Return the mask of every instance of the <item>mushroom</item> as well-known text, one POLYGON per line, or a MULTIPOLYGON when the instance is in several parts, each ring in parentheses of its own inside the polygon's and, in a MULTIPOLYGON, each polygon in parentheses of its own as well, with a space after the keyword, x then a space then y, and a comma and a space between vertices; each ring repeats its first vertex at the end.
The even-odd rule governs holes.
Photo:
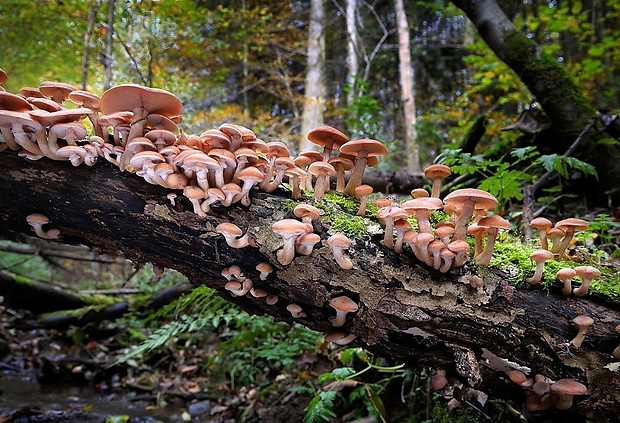
POLYGON ((296 239, 307 232, 307 227, 304 223, 294 219, 284 219, 276 222, 272 225, 272 230, 283 238, 283 246, 276 254, 278 262, 283 265, 288 265, 293 261, 295 254, 295 247, 296 239))
POLYGON ((273 268, 269 263, 265 262, 262 262, 257 265, 255 269, 260 272, 259 275, 259 279, 263 281, 265 281, 270 273, 273 272, 273 268))
POLYGON ((62 104, 63 101, 69 98, 70 93, 76 90, 76 88, 70 84, 54 81, 44 81, 40 83, 39 89, 40 93, 58 103, 58 104, 62 104))
POLYGON ((419 233, 416 237, 412 239, 409 243, 415 255, 418 260, 425 263, 429 266, 433 266, 433 259, 431 255, 428 250, 429 244, 435 240, 434 235, 427 233, 419 233))
POLYGON ((530 222, 530 226, 537 229, 538 231, 540 248, 545 249, 549 249, 547 238, 547 230, 552 227, 552 223, 549 219, 542 217, 537 217, 530 222))
POLYGON ((201 201, 204 197, 204 191, 199 187, 192 185, 186 185, 183 189, 183 195, 190 200, 193 206, 193 210, 195 214, 201 217, 206 217, 206 213, 202 210, 201 205, 201 201))
POLYGON ((349 334, 343 331, 331 331, 325 335, 325 340, 336 344, 342 346, 346 345, 352 342, 357 336, 353 334, 349 334))
POLYGON ((587 387, 574 379, 561 379, 550 385, 549 391, 553 396, 553 405, 560 410, 568 410, 573 405, 573 397, 576 395, 588 395, 587 387))
POLYGON ((438 270, 443 273, 445 273, 449 271, 452 267, 455 256, 456 258, 456 253, 452 251, 448 248, 445 248, 440 251, 440 257, 443 263, 439 268, 438 270))
POLYGON ((405 234, 411 229, 411 225, 408 220, 404 219, 400 219, 395 221, 394 226, 394 230, 396 233, 396 240, 394 244, 394 251, 399 254, 403 254, 403 243, 405 234))
POLYGON ((564 230, 566 234, 562 239, 558 246, 554 244, 553 248, 553 252, 557 254, 559 260, 561 260, 563 256, 566 249, 570 243, 572 239, 575 232, 580 231, 586 230, 588 228, 588 224, 585 220, 574 218, 570 218, 559 221, 555 225, 555 227, 564 230))
POLYGON ((472 287, 477 288, 481 288, 485 285, 484 284, 483 278, 477 275, 472 275, 469 279, 469 283, 472 287))
POLYGON ((461 207, 461 213, 455 225, 455 231, 452 240, 464 240, 470 220, 475 209, 492 209, 496 207, 498 203, 497 199, 491 194, 485 191, 471 188, 465 188, 453 191, 444 198, 444 204, 457 208, 461 207))
POLYGON ((358 210, 357 215, 364 216, 366 212, 366 208, 367 200, 368 196, 373 192, 372 186, 363 184, 355 188, 354 192, 356 198, 360 199, 360 204, 358 210))
POLYGON ((337 263, 341 268, 345 270, 349 270, 353 268, 353 264, 349 258, 344 254, 343 250, 350 248, 351 242, 344 234, 340 233, 336 233, 328 238, 327 243, 332 250, 335 259, 337 263))
POLYGON ((380 208, 377 212, 377 217, 380 219, 384 219, 385 227, 384 238, 382 242, 385 247, 392 249, 394 248, 394 238, 393 240, 394 225, 395 221, 401 219, 407 219, 408 215, 407 211, 399 207, 388 206, 380 208))
POLYGON ((544 268, 544 262, 553 258, 555 256, 549 250, 539 249, 530 254, 531 259, 536 262, 536 266, 534 275, 530 278, 526 278, 527 282, 532 285, 539 283, 542 277, 544 268))
POLYGON ((443 207, 443 203, 440 199, 432 197, 420 197, 404 202, 401 206, 402 209, 406 210, 408 214, 414 214, 417 221, 420 233, 433 233, 430 223, 430 212, 434 210, 438 210, 443 207))
POLYGON ((236 225, 232 223, 228 222, 223 222, 216 227, 215 230, 224 236, 228 245, 233 248, 242 248, 250 245, 250 238, 248 234, 243 235, 242 230, 236 225))
POLYGON ((353 300, 346 296, 340 296, 334 298, 329 301, 329 305, 336 310, 336 316, 332 320, 332 327, 339 327, 343 326, 346 320, 346 315, 350 312, 357 312, 359 308, 357 304, 353 300))
POLYGON ((286 308, 291 314, 293 318, 301 318, 306 316, 306 314, 302 311, 302 307, 297 304, 294 303, 290 303, 286 308))
POLYGON ((502 229, 507 230, 511 228, 510 222, 498 215, 494 215, 486 217, 480 219, 477 225, 486 228, 487 238, 487 242, 485 247, 481 254, 474 258, 479 265, 485 266, 489 265, 492 255, 495 241, 499 230, 502 229))
POLYGON ((572 320, 574 324, 578 327, 578 332, 574 338, 569 342, 576 347, 580 348, 583 341, 584 341, 586 333, 588 329, 594 322, 592 318, 586 315, 578 315, 572 320))
POLYGON ((40 213, 34 213, 27 216, 26 220, 31 227, 32 227, 36 234, 38 236, 45 239, 54 239, 58 238, 60 234, 60 230, 56 229, 44 230, 43 225, 47 224, 51 221, 47 217, 40 213))
POLYGON ((573 290, 573 294, 577 296, 584 296, 587 292, 589 288, 590 284, 592 280, 601 276, 601 271, 594 267, 590 266, 577 266, 574 270, 577 276, 581 277, 582 281, 581 285, 573 290))
POLYGON ((576 276, 576 271, 572 268, 561 268, 556 275, 559 280, 563 283, 562 293, 569 296, 572 291, 572 278, 576 276))
POLYGON ((447 244, 447 248, 456 254, 454 259, 453 268, 459 267, 464 265, 469 258, 470 248, 469 244, 465 241, 461 241, 457 240, 447 244))
POLYGON ((336 192, 344 192, 345 186, 345 171, 350 171, 353 167, 353 161, 347 158, 342 155, 340 155, 329 159, 328 163, 332 165, 336 171, 336 192))
POLYGON ((445 178, 451 174, 451 170, 448 166, 441 164, 432 164, 424 169, 425 176, 430 179, 432 183, 432 187, 430 197, 439 198, 441 191, 441 181, 445 178))
POLYGON ((332 165, 328 163, 324 162, 313 162, 308 168, 309 172, 316 177, 314 188, 314 198, 319 199, 323 199, 326 189, 326 178, 336 175, 336 171, 332 165))
POLYGON ((313 249, 314 245, 321 241, 320 236, 314 233, 307 233, 297 238, 296 245, 296 253, 303 255, 308 255, 312 254, 313 249))
POLYGON ((350 139, 344 134, 338 130, 328 125, 323 125, 313 129, 308 133, 307 138, 313 143, 323 147, 323 156, 322 161, 327 162, 331 155, 332 150, 337 149, 347 142, 350 139))
POLYGON ((438 369, 431 377, 429 381, 430 387, 432 389, 436 391, 443 389, 448 383, 448 380, 446 376, 446 371, 442 369, 438 369))
POLYGON ((413 198, 425 197, 429 197, 430 195, 426 189, 422 188, 414 188, 410 193, 413 198))
POLYGON ((312 226, 312 221, 317 219, 321 216, 321 211, 317 208, 311 205, 302 203, 295 206, 293 211, 294 215, 302 220, 302 222, 308 225, 312 226))
POLYGON ((237 202, 240 201, 242 205, 247 206, 251 205, 251 200, 249 196, 250 190, 263 179, 264 175, 259 169, 254 166, 250 166, 245 168, 240 172, 238 173, 238 177, 243 183, 241 188, 241 192, 233 198, 233 202, 237 202))
POLYGON ((166 90, 141 86, 134 84, 122 84, 113 87, 104 92, 101 97, 100 106, 101 111, 105 116, 117 112, 128 111, 133 112, 133 117, 131 123, 131 128, 127 138, 128 140, 143 135, 148 115, 154 113, 169 117, 181 115, 183 108, 181 101, 174 95, 166 90))
POLYGON ((387 149, 380 141, 368 139, 362 139, 349 141, 342 145, 340 149, 342 154, 347 154, 356 156, 355 163, 348 182, 346 185, 344 192, 350 196, 354 196, 354 191, 357 186, 361 185, 364 172, 370 157, 383 156, 387 154, 387 149))

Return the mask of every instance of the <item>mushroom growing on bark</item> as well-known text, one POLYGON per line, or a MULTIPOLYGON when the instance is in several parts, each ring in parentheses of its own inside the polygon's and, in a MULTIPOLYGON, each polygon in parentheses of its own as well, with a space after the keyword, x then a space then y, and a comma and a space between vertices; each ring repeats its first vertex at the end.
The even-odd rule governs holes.
POLYGON ((332 321, 332 327, 338 327, 343 326, 346 320, 346 315, 350 312, 356 312, 359 308, 357 304, 347 296, 341 296, 333 298, 329 301, 329 305, 336 310, 336 317, 332 321))
POLYGON ((527 282, 532 285, 539 283, 542 277, 544 268, 544 262, 553 258, 555 256, 550 251, 542 249, 538 249, 530 255, 531 259, 536 262, 535 274, 531 277, 526 279, 527 282))
POLYGON ((551 384, 549 391, 553 397, 553 405, 560 410, 567 410, 571 408, 573 403, 573 397, 576 395, 587 395, 587 387, 573 379, 561 379, 551 384))
POLYGON ((345 255, 343 250, 350 248, 351 242, 344 234, 338 233, 328 238, 327 243, 332 250, 335 259, 337 263, 341 268, 345 270, 349 270, 353 268, 353 264, 349 258, 345 255))
POLYGON ((510 222, 498 215, 493 215, 491 216, 485 217, 479 220, 478 225, 479 226, 486 228, 487 238, 486 246, 485 247, 481 254, 474 258, 479 265, 488 266, 491 259, 496 238, 499 231, 501 229, 507 230, 511 228, 510 222))
POLYGON ((228 222, 223 222, 216 227, 215 230, 224 236, 228 245, 233 248, 242 248, 250 245, 250 239, 247 233, 244 235, 241 229, 236 225, 232 223, 228 222))
POLYGON ((453 191, 444 198, 444 203, 457 208, 461 208, 460 215, 455 226, 455 231, 452 240, 464 240, 469 223, 473 215, 474 209, 484 209, 489 210, 495 208, 498 203, 497 199, 491 194, 485 191, 471 188, 465 188, 453 191))
POLYGON ((51 221, 47 217, 40 213, 34 213, 27 216, 26 219, 28 223, 32 227, 36 234, 38 236, 45 239, 55 239, 59 237, 60 231, 57 229, 44 230, 43 225, 47 224, 51 221))
POLYGON ((557 272, 556 277, 561 281, 563 285, 562 292, 565 295, 569 295, 572 291, 572 278, 576 276, 576 271, 572 268, 562 268, 557 272))
POLYGON ((283 248, 277 251, 276 256, 279 263, 283 265, 288 265, 293 261, 295 254, 295 244, 298 237, 306 233, 307 233, 307 227, 304 223, 294 219, 284 219, 277 222, 272 225, 272 230, 283 238, 283 248))
POLYGON ((331 156, 332 150, 337 150, 340 146, 349 141, 348 137, 340 131, 328 125, 323 125, 315 128, 308 133, 307 138, 314 143, 324 148, 322 161, 327 162, 331 156))
POLYGON ((577 276, 581 277, 582 281, 581 285, 573 290, 573 294, 577 296, 584 296, 588 291, 590 284, 592 280, 601 276, 601 271, 596 268, 592 266, 578 266, 574 268, 574 270, 577 276))
POLYGON ((537 217, 530 222, 530 226, 537 229, 538 231, 540 248, 545 249, 549 249, 547 238, 547 230, 552 227, 552 223, 549 219, 542 217, 537 217))
POLYGON ((341 146, 340 153, 356 156, 354 167, 352 171, 344 192, 350 196, 354 196, 354 191, 357 186, 361 185, 364 172, 370 157, 377 156, 383 156, 387 154, 387 148, 379 141, 368 139, 362 139, 349 141, 341 146))
POLYGON ((569 218, 560 221, 556 223, 555 227, 564 230, 566 234, 562 239, 558 246, 554 244, 553 248, 553 252, 557 254, 558 259, 561 260, 563 256, 566 249, 570 243, 572 239, 575 232, 580 231, 586 230, 588 228, 588 224, 585 220, 574 218, 569 218))
POLYGON ((578 315, 572 320, 574 324, 578 327, 578 332, 574 338, 569 343, 573 345, 579 349, 585 338, 586 333, 588 329, 594 322, 592 318, 586 315, 578 315))

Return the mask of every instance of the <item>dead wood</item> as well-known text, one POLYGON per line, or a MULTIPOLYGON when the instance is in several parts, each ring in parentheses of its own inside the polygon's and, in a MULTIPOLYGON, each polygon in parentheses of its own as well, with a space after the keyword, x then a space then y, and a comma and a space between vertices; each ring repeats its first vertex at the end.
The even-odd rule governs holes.
MULTIPOLYGON (((194 284, 205 284, 217 290, 220 295, 253 314, 269 314, 288 322, 296 321, 318 331, 331 332, 334 310, 327 304, 330 298, 345 294, 360 304, 359 312, 348 316, 343 329, 357 336, 356 342, 377 354, 411 366, 441 368, 467 385, 484 391, 489 395, 522 403, 527 390, 507 379, 503 370, 519 367, 530 376, 540 374, 552 379, 573 378, 588 386, 588 395, 577 397, 574 407, 565 412, 566 416, 586 415, 593 420, 604 421, 615 417, 620 410, 620 380, 618 373, 606 367, 614 362, 611 352, 619 343, 614 328, 620 320, 618 304, 597 297, 567 298, 560 294, 559 287, 548 292, 527 284, 509 285, 504 274, 485 268, 477 270, 468 266, 443 274, 422 265, 410 254, 397 254, 379 244, 380 234, 357 239, 348 253, 355 267, 346 271, 339 268, 328 247, 318 244, 311 256, 297 256, 289 266, 281 266, 274 258, 282 240, 271 231, 271 224, 282 218, 293 218, 288 192, 277 191, 273 194, 253 193, 251 207, 214 207, 206 219, 196 216, 184 200, 174 208, 166 200, 167 190, 148 184, 135 175, 121 172, 106 163, 74 168, 67 162, 56 162, 45 159, 34 162, 18 158, 15 153, 5 151, 0 156, 0 214, 0 236, 11 239, 19 233, 31 233, 24 217, 33 212, 44 213, 52 221, 49 226, 61 230, 61 242, 86 245, 102 253, 124 256, 138 263, 150 262, 180 271, 194 284), (255 285, 279 296, 279 301, 270 307, 264 299, 246 295, 234 298, 224 288, 226 281, 220 274, 222 269, 236 263, 255 285), (225 221, 233 222, 254 238, 256 247, 230 248, 214 228, 225 221), (580 349, 567 344, 577 334, 571 319, 580 314, 587 314, 596 319, 580 349), (276 270, 263 282, 254 267, 262 261, 270 262, 276 270), (294 302, 302 307, 306 317, 294 320, 285 307, 294 302), (474 289, 467 283, 471 275, 479 272, 485 280, 484 289, 474 289)), ((313 225, 324 242, 330 234, 330 223, 322 220, 313 225)))

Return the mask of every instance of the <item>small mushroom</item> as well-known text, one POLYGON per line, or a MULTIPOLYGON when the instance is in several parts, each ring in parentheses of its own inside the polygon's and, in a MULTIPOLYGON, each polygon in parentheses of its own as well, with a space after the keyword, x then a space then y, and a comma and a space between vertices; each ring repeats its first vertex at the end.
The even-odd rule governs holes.
POLYGON ((269 275, 269 274, 273 272, 273 268, 269 263, 265 262, 262 262, 257 265, 255 269, 260 272, 259 275, 259 279, 263 281, 266 280, 269 275))
POLYGON ((570 341, 570 344, 574 345, 575 347, 580 348, 583 341, 584 341, 586 333, 588 329, 594 322, 592 318, 586 315, 579 315, 572 320, 574 324, 578 327, 578 332, 574 338, 574 339, 570 341))
POLYGON ((587 387, 574 379, 561 379, 550 385, 549 391, 553 396, 553 405, 560 410, 567 410, 571 408, 573 403, 573 397, 576 395, 588 395, 587 387))
POLYGON ((325 334, 325 340, 336 344, 342 346, 346 345, 352 342, 356 337, 356 335, 347 333, 342 331, 333 331, 325 334))
POLYGON ((302 311, 302 307, 297 304, 294 303, 290 303, 286 308, 291 314, 293 318, 301 318, 306 316, 306 314, 302 311))
POLYGON ((569 296, 572 291, 572 278, 576 276, 576 271, 572 268, 563 268, 558 271, 556 275, 559 280, 563 283, 562 293, 569 296))
POLYGON ((552 223, 549 219, 542 217, 537 217, 530 222, 530 226, 537 229, 538 231, 540 248, 545 249, 549 249, 547 238, 547 231, 552 227, 552 223))
POLYGON ((498 215, 494 215, 482 218, 481 218, 477 225, 486 228, 487 238, 487 242, 485 247, 481 254, 474 258, 479 265, 488 266, 491 259, 496 238, 499 231, 501 229, 507 230, 511 228, 510 222, 498 215))
POLYGON ((288 265, 293 261, 295 254, 295 244, 298 237, 306 233, 307 233, 307 227, 304 223, 294 219, 285 219, 275 222, 272 226, 272 230, 283 238, 283 247, 276 254, 278 262, 283 265, 288 265))
POLYGON ((308 255, 312 254, 313 249, 314 245, 321 241, 320 236, 314 233, 307 233, 297 238, 296 244, 295 248, 297 253, 303 255, 308 255))
POLYGON ((529 284, 534 285, 540 282, 543 274, 545 260, 546 261, 551 259, 555 256, 549 250, 539 249, 530 254, 531 259, 536 262, 536 266, 534 276, 525 279, 529 284))
POLYGON ((573 294, 577 296, 584 296, 588 292, 589 286, 592 280, 601 276, 601 271, 594 267, 590 266, 577 266, 574 270, 577 276, 581 277, 582 281, 581 285, 573 290, 573 294))
POLYGON ((28 223, 32 227, 36 234, 38 236, 45 239, 54 239, 58 238, 60 234, 60 230, 56 229, 44 230, 43 225, 47 224, 51 221, 47 217, 40 213, 34 213, 27 216, 26 219, 28 223))
POLYGON ((233 248, 242 248, 250 245, 250 238, 248 234, 244 234, 240 228, 234 224, 229 222, 223 222, 215 228, 216 231, 224 236, 228 245, 233 248))
POLYGON ((346 315, 350 312, 358 312, 359 307, 353 300, 346 296, 341 296, 333 298, 329 301, 329 305, 336 310, 336 317, 332 321, 332 327, 338 327, 343 326, 346 320, 346 315))
POLYGON ((431 180, 432 186, 430 197, 439 198, 441 190, 441 182, 444 178, 448 177, 451 173, 451 169, 447 166, 442 164, 432 164, 424 169, 425 176, 431 180))
POLYGON ((461 208, 460 214, 455 226, 455 231, 452 240, 464 240, 470 220, 475 209, 484 209, 489 210, 495 208, 498 203, 497 199, 491 194, 482 190, 470 188, 465 188, 453 191, 444 198, 444 202, 447 206, 451 206, 455 208, 461 208))
POLYGON ((580 231, 586 230, 588 228, 588 224, 585 220, 573 218, 569 218, 560 221, 556 223, 555 227, 564 230, 566 234, 562 239, 558 246, 554 244, 553 248, 553 252, 558 254, 558 259, 561 260, 563 256, 566 249, 570 243, 572 239, 575 232, 580 231))
POLYGON ((364 216, 366 212, 366 208, 367 200, 368 196, 373 192, 372 186, 363 184, 355 188, 354 192, 356 198, 360 199, 360 204, 358 210, 357 215, 364 216))
POLYGON ((349 270, 353 268, 353 264, 349 258, 344 254, 343 250, 350 248, 351 242, 344 234, 338 233, 328 238, 327 243, 332 250, 335 259, 337 263, 341 268, 345 270, 349 270))
POLYGON ((448 384, 448 380, 446 376, 446 371, 442 369, 438 369, 431 377, 429 381, 430 387, 433 390, 437 391, 442 389, 448 384))

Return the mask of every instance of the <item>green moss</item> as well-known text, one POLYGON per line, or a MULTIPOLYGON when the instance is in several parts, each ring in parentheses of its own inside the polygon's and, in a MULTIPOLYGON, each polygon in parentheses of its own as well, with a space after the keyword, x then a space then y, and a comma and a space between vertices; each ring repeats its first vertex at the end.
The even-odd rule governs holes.
POLYGON ((359 201, 356 199, 345 194, 334 191, 329 191, 325 193, 324 199, 328 202, 335 204, 339 206, 346 211, 351 214, 356 214, 359 208, 359 201))

